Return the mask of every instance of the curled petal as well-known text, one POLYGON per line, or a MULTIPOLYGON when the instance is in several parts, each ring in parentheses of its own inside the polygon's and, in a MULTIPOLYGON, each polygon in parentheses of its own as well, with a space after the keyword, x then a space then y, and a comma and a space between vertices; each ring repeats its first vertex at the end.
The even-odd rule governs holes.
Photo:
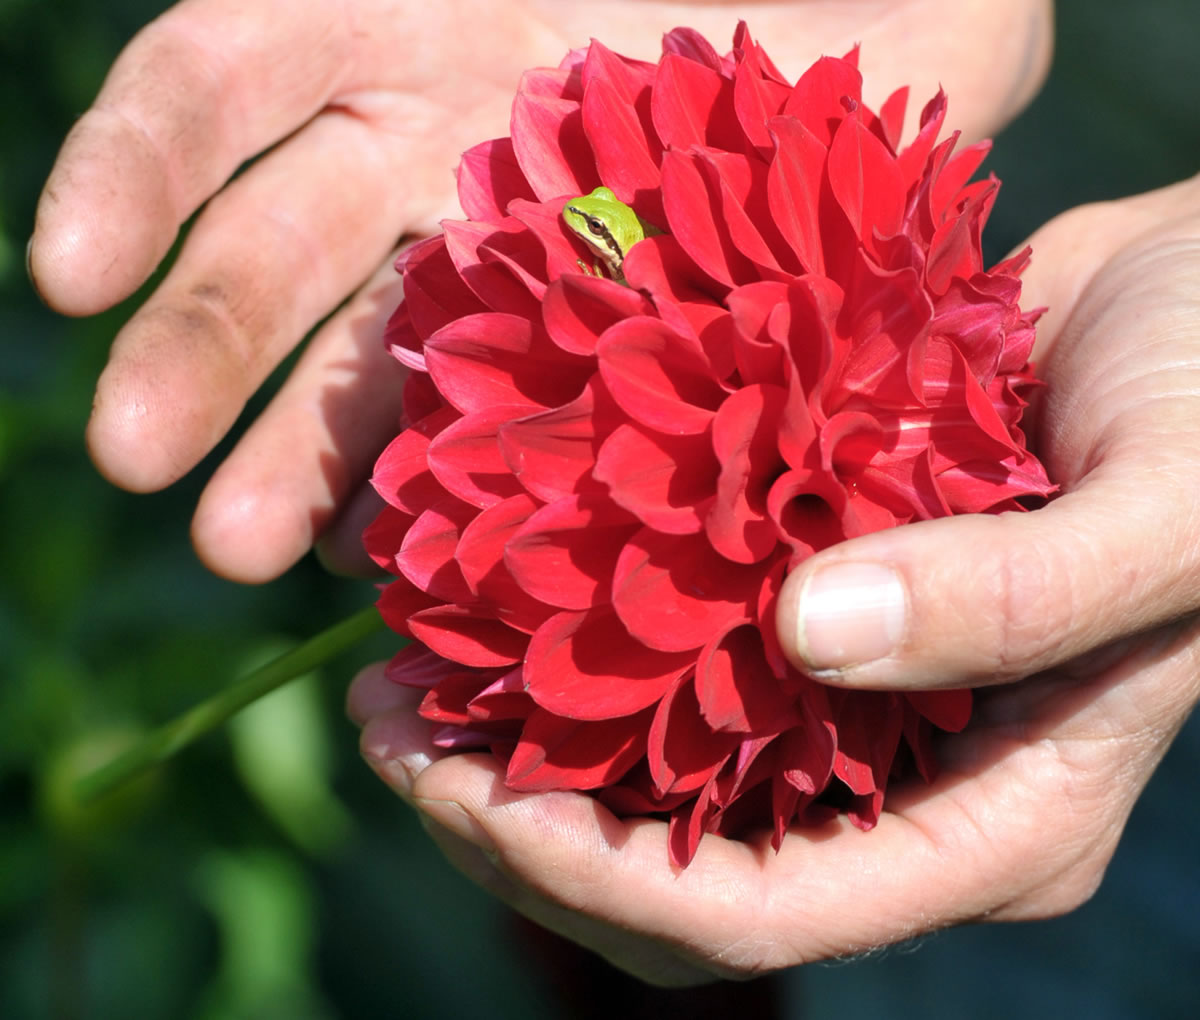
POLYGON ((524 727, 520 739, 508 763, 506 785, 519 792, 539 792, 564 789, 589 790, 615 783, 644 755, 648 713, 628 717, 588 722, 561 717, 545 710, 535 710, 524 727))
POLYGON ((711 730, 758 735, 781 733, 800 722, 795 691, 778 678, 767 659, 762 636, 755 626, 742 624, 716 637, 705 646, 697 661, 695 687, 701 713, 711 730))

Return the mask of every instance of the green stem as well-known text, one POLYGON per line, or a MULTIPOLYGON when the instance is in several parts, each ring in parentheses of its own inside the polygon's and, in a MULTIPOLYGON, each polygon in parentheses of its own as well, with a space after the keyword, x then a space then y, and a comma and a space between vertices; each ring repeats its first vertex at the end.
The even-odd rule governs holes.
POLYGON ((110 762, 80 779, 74 788, 80 803, 91 803, 145 771, 165 761, 197 739, 222 725, 241 709, 285 683, 309 672, 384 627, 383 620, 375 606, 369 606, 334 625, 207 699, 150 734, 110 762))

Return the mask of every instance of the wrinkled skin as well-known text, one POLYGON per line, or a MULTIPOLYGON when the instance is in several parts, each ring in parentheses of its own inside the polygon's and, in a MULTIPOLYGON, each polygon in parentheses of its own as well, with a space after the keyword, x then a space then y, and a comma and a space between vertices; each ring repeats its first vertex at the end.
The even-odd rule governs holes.
MULTIPOLYGON (((838 684, 874 687, 986 686, 970 730, 944 744, 945 772, 933 787, 897 788, 877 829, 867 836, 840 821, 789 837, 781 850, 706 836, 691 867, 678 874, 667 863, 665 823, 617 820, 583 794, 512 795, 488 756, 439 757, 407 692, 369 668, 355 680, 348 701, 369 764, 421 814, 450 860, 519 910, 649 980, 670 985, 755 973, 874 946, 964 921, 1047 918, 1079 906, 1098 885, 1134 801, 1200 694, 1195 479, 1200 436, 1200 179, 1137 198, 1068 212, 1035 234, 1023 305, 1050 305, 1035 354, 1046 382, 1034 444, 1065 495, 1036 514, 944 519, 861 538, 816 555, 788 579, 779 617, 789 656, 838 684), (896 645, 830 655, 818 632, 798 624, 807 579, 836 562, 883 564, 898 577, 905 607, 896 645)), ((287 567, 321 534, 326 561, 345 569, 357 565, 357 533, 375 509, 360 483, 395 423, 397 379, 377 340, 398 288, 384 261, 399 235, 426 231, 453 209, 450 167, 468 144, 503 133, 516 74, 598 34, 616 51, 654 58, 660 30, 689 23, 720 44, 740 15, 792 78, 822 51, 841 53, 860 40, 871 103, 904 81, 918 98, 946 86, 953 121, 971 138, 996 131, 1033 93, 1049 57, 1048 3, 936 0, 685 5, 666 3, 444 3, 437 8, 401 2, 240 3, 192 0, 173 9, 131 43, 65 144, 42 198, 29 262, 47 303, 69 314, 91 314, 129 295, 167 250, 181 222, 214 193, 165 281, 122 330, 100 382, 87 442, 102 473, 139 492, 167 485, 191 468, 229 426, 254 388, 314 322, 356 291, 315 336, 291 378, 209 483, 192 525, 198 551, 216 572, 243 581, 264 581, 287 567), (239 163, 285 138, 244 175, 225 185, 239 163)))

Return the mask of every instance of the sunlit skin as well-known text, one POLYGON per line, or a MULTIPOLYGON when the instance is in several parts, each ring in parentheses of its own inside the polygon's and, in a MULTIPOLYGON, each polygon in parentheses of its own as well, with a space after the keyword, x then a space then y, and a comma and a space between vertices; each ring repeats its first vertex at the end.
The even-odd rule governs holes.
MULTIPOLYGON (((761 845, 707 837, 682 876, 669 869, 663 822, 616 820, 585 794, 516 795, 504 789, 495 760, 477 755, 444 757, 413 710, 414 695, 371 669, 354 683, 349 702, 369 764, 417 808, 451 861, 519 910, 649 979, 674 984, 756 972, 870 947, 962 921, 1046 918, 1083 903, 1100 880, 1134 800, 1200 694, 1200 550, 1193 482, 1200 469, 1200 181, 1068 214, 1037 233, 1022 305, 1049 305, 1035 356, 1047 385, 1029 429, 1063 496, 1035 514, 945 519, 857 539, 817 554, 793 573, 781 599, 781 642, 799 664, 807 653, 796 633, 796 592, 810 574, 838 561, 884 562, 899 574, 908 601, 903 640, 893 654, 830 678, 879 690, 988 684, 971 730, 945 743, 946 772, 934 787, 898 791, 873 834, 836 822, 816 840, 788 837, 778 857, 761 845)), ((164 487, 188 472, 220 439, 269 371, 333 308, 281 390, 209 481, 192 525, 200 557, 224 577, 263 582, 287 568, 323 533, 326 559, 345 568, 362 563, 359 533, 376 509, 364 482, 380 448, 395 433, 400 386, 378 336, 400 293, 389 259, 398 236, 428 232, 454 211, 451 168, 464 148, 506 133, 514 83, 522 68, 552 65, 596 33, 617 53, 655 60, 662 31, 687 23, 724 49, 740 16, 792 80, 821 53, 843 54, 860 41, 870 106, 906 82, 918 103, 944 85, 965 141, 996 133, 1032 96, 1049 59, 1049 3, 1044 0, 811 0, 800 4, 604 2, 601 33, 595 0, 444 1, 435 18, 416 0, 187 0, 142 32, 119 59, 92 108, 72 128, 40 202, 29 266, 44 300, 66 314, 93 314, 127 297, 148 277, 191 215, 201 210, 173 268, 118 335, 98 387, 87 443, 99 468, 112 482, 140 492, 164 487)))

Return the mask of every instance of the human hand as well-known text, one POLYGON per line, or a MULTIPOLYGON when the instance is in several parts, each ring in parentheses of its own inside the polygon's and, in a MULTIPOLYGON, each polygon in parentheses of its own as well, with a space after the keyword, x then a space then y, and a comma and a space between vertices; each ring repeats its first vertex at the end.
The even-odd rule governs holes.
POLYGON ((342 569, 365 563, 357 537, 376 507, 362 483, 399 416, 399 367, 384 355, 378 336, 400 293, 386 255, 403 235, 426 233, 454 211, 452 168, 469 145, 506 133, 509 104, 521 69, 551 63, 595 33, 620 52, 654 59, 662 31, 686 22, 718 42, 729 37, 737 17, 753 18, 753 31, 791 59, 782 68, 794 76, 822 51, 839 54, 861 40, 865 75, 875 104, 901 81, 930 96, 940 80, 954 98, 953 120, 971 138, 992 132, 1031 96, 1049 53, 1046 0, 996 4, 983 0, 894 0, 886 9, 836 0, 791 4, 594 2, 449 0, 435 7, 404 0, 337 2, 185 0, 137 35, 115 64, 95 102, 69 134, 43 193, 29 255, 30 275, 47 303, 66 314, 91 315, 131 295, 167 253, 183 223, 204 205, 166 278, 119 333, 97 390, 87 441, 99 471, 116 484, 138 492, 163 488, 189 471, 227 431, 268 373, 318 321, 354 295, 318 330, 285 385, 210 480, 192 522, 196 549, 210 568, 237 581, 263 581, 286 569, 338 518, 342 523, 325 541, 326 559, 342 569), (986 47, 962 46, 962 39, 988 39, 986 47))
MULTIPOLYGON (((850 642, 879 619, 825 619, 826 629, 787 643, 790 656, 807 669, 859 664, 823 674, 833 684, 897 689, 984 684, 970 728, 942 744, 943 774, 933 783, 893 787, 877 828, 864 835, 843 819, 790 834, 775 855, 767 835, 746 843, 705 835, 689 868, 679 873, 669 865, 666 822, 616 818, 591 797, 573 792, 521 796, 505 789, 503 769, 488 755, 445 756, 431 745, 412 692, 390 685, 377 667, 358 676, 348 698, 368 762, 391 787, 415 804, 439 846, 460 869, 523 913, 654 983, 679 984, 759 972, 874 947, 968 920, 1028 920, 1058 915, 1084 903, 1099 883, 1137 796, 1200 695, 1200 554, 1191 540, 1198 509, 1189 492, 1200 456, 1200 178, 1138 198, 1073 210, 1032 238, 1038 260, 1025 279, 1029 303, 1054 307, 1041 326, 1042 372, 1048 384, 1040 410, 1039 451, 1065 494, 1035 513, 950 518, 868 535, 816 554, 789 578, 780 610, 781 637, 796 636, 806 582, 839 563, 881 564, 898 573, 907 613, 894 653, 873 642, 873 662, 850 642)), ((865 593, 834 604, 879 605, 865 593)))

